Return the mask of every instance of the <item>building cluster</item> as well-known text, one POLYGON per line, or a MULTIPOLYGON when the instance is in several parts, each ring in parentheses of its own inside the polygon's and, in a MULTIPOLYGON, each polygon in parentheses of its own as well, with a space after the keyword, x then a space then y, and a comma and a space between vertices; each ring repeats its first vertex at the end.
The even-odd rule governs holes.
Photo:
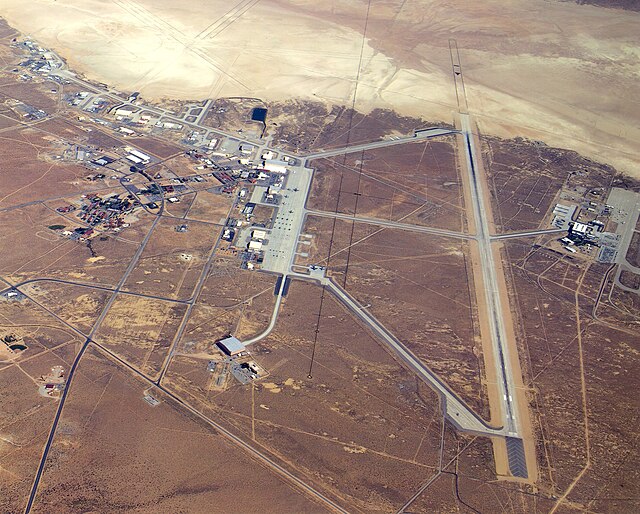
POLYGON ((2 103, 11 109, 17 114, 21 116, 28 121, 41 120, 45 119, 48 115, 46 111, 32 106, 18 100, 11 98, 6 98, 2 103))
POLYGON ((4 347, 5 351, 7 351, 11 354, 14 354, 18 352, 21 352, 27 349, 27 346, 24 341, 23 338, 13 333, 9 333, 0 338, 0 342, 4 347))
MULTIPOLYGON (((19 67, 23 69, 42 76, 48 76, 54 70, 60 68, 62 63, 57 59, 55 55, 47 49, 40 46, 32 41, 28 37, 22 41, 13 39, 12 46, 16 48, 20 48, 28 57, 19 63, 19 67)), ((23 75, 30 78, 30 76, 23 71, 23 75)))
POLYGON ((216 345, 224 357, 224 362, 214 360, 208 361, 207 370, 214 375, 215 383, 218 388, 223 388, 229 371, 233 377, 243 385, 257 379, 262 378, 266 375, 266 371, 252 359, 244 344, 240 340, 233 336, 229 336, 218 341, 216 345))
POLYGON ((141 204, 131 194, 123 198, 116 194, 103 198, 94 193, 83 195, 83 204, 79 209, 72 204, 56 208, 57 212, 64 214, 77 211, 76 216, 87 225, 70 230, 65 230, 63 225, 52 227, 61 230, 63 235, 73 240, 86 241, 96 234, 95 230, 117 232, 129 226, 125 219, 126 215, 131 213, 141 204))
POLYGON ((139 151, 134 148, 127 147, 125 150, 128 152, 124 158, 135 165, 147 165, 152 161, 150 156, 139 151))
POLYGON ((63 391, 66 385, 66 381, 64 368, 61 366, 54 366, 49 374, 40 377, 41 384, 38 392, 43 396, 50 396, 59 397, 63 391))
POLYGON ((128 226, 124 220, 124 216, 132 211, 136 205, 136 200, 129 196, 122 198, 118 194, 112 195, 106 198, 102 198, 94 194, 90 194, 86 195, 87 202, 82 207, 78 217, 92 227, 99 226, 104 229, 117 231, 124 226, 128 226))
POLYGON ((580 253, 590 255, 594 249, 598 249, 596 259, 600 262, 612 262, 616 254, 619 238, 616 234, 605 230, 613 207, 597 200, 604 193, 599 190, 590 190, 578 191, 578 195, 573 191, 574 197, 564 193, 564 200, 568 199, 577 203, 557 203, 552 212, 552 226, 567 231, 566 235, 558 240, 566 252, 573 254, 580 253))
POLYGON ((222 236, 222 240, 229 243, 228 249, 240 255, 242 268, 252 270, 257 268, 263 263, 265 252, 264 246, 268 245, 270 231, 273 225, 277 209, 286 193, 284 189, 284 183, 290 167, 296 165, 296 161, 292 158, 285 156, 277 160, 274 151, 266 151, 255 158, 255 146, 243 144, 236 150, 249 156, 243 165, 244 159, 236 161, 237 166, 231 166, 229 155, 221 159, 212 159, 215 169, 214 176, 223 183, 222 192, 237 192, 236 204, 238 212, 227 220, 222 236))

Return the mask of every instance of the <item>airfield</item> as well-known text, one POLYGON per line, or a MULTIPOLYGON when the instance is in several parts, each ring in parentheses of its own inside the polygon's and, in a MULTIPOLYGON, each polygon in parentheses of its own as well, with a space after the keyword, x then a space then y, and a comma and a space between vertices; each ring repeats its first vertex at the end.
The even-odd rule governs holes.
POLYGON ((457 98, 452 122, 430 122, 381 109, 364 112, 307 102, 300 111, 315 113, 305 131, 291 106, 248 99, 156 102, 131 88, 124 91, 81 76, 55 52, 3 25, 0 150, 8 170, 0 183, 1 242, 9 251, 1 264, 0 423, 0 506, 7 511, 42 512, 106 508, 150 512, 158 509, 224 512, 241 500, 241 512, 434 512, 462 510, 530 512, 635 511, 633 447, 637 433, 631 388, 637 376, 638 243, 640 184, 609 166, 536 140, 506 139, 484 133, 465 84, 466 61, 454 42, 448 42, 450 94, 457 98))

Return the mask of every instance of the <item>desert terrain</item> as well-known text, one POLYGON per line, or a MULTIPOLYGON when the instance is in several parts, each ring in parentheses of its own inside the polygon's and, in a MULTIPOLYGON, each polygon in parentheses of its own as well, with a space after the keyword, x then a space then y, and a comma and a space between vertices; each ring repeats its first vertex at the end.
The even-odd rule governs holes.
MULTIPOLYGON (((230 6, 226 2, 193 0, 176 4, 167 0, 121 0, 111 3, 71 0, 53 2, 5 0, 2 13, 10 23, 60 52, 74 68, 88 77, 128 91, 141 91, 146 98, 201 99, 231 96, 257 97, 265 101, 301 99, 348 106, 366 112, 377 107, 388 108, 402 114, 450 122, 457 103, 452 86, 449 39, 456 41, 464 68, 470 112, 478 117, 483 131, 500 136, 520 135, 576 150, 637 176, 640 104, 634 100, 635 78, 639 70, 638 52, 640 13, 584 3, 535 0, 473 2, 443 0, 367 2, 360 0, 321 2, 294 0, 243 1, 230 6), (615 95, 601 95, 613 87, 615 95)), ((616 2, 613 7, 625 7, 625 2, 616 2)))
POLYGON ((0 428, 0 509, 4 512, 145 512, 386 513, 390 512, 633 513, 640 510, 636 456, 640 278, 640 180, 634 179, 636 105, 631 99, 629 79, 636 70, 635 12, 592 5, 603 2, 397 2, 244 0, 230 6, 219 2, 35 2, 25 5, 7 0, 1 13, 25 34, 0 21, 0 428), (452 81, 450 48, 457 48, 467 89, 452 81), (265 123, 253 118, 255 107, 268 109, 265 123), (70 66, 68 70, 45 46, 58 50, 70 66), (596 95, 614 81, 617 94, 596 95))

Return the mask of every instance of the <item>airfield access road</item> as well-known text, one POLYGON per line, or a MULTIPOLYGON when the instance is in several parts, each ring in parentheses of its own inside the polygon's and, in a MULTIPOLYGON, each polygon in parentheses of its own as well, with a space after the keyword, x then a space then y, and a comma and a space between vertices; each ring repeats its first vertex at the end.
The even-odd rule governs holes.
POLYGON ((494 235, 489 235, 489 239, 492 241, 508 239, 516 238, 529 237, 534 237, 542 235, 566 233, 566 229, 541 229, 539 230, 524 231, 520 232, 506 233, 494 235))
POLYGON ((349 294, 332 280, 327 280, 323 282, 334 295, 371 330, 387 344, 399 358, 425 382, 439 393, 443 400, 444 408, 447 417, 455 426, 465 431, 482 435, 504 435, 505 431, 500 428, 491 427, 465 405, 453 391, 432 371, 417 359, 410 350, 395 337, 376 319, 349 294))
MULTIPOLYGON (((307 209, 306 214, 320 217, 341 219, 403 230, 431 234, 446 237, 471 240, 476 240, 477 236, 460 232, 447 230, 412 224, 403 223, 399 221, 387 220, 376 218, 364 217, 326 211, 311 210, 307 209)), ((532 237, 549 234, 557 234, 567 232, 563 229, 542 229, 540 230, 525 231, 514 233, 509 233, 488 236, 491 241, 515 238, 532 237)))
MULTIPOLYGON (((493 338, 503 379, 501 385, 504 395, 507 414, 505 418, 506 425, 500 428, 490 427, 455 395, 442 380, 417 359, 413 354, 345 291, 324 278, 320 281, 329 287, 340 301, 378 335, 385 344, 412 370, 441 395, 446 416, 460 429, 481 435, 498 436, 517 436, 517 417, 510 392, 513 385, 510 368, 505 364, 509 362, 500 340, 504 335, 504 329, 496 287, 497 282, 487 221, 483 215, 485 208, 474 170, 475 151, 471 138, 468 120, 463 117, 463 134, 466 144, 467 161, 473 189, 473 205, 478 223, 476 236, 455 232, 367 218, 358 218, 344 215, 344 219, 380 224, 386 226, 478 241, 481 251, 488 303, 491 307, 491 321, 493 338)), ((270 232, 262 268, 266 271, 282 275, 282 285, 288 277, 298 275, 292 268, 306 215, 310 213, 305 207, 310 188, 313 171, 304 165, 311 160, 427 140, 432 138, 461 133, 457 130, 441 128, 430 128, 416 131, 412 136, 399 136, 388 139, 318 152, 301 157, 299 165, 291 166, 286 179, 282 203, 278 205, 273 227, 270 232)), ((257 141, 205 127, 198 123, 189 123, 166 110, 144 105, 145 110, 149 111, 163 119, 174 121, 193 128, 227 137, 239 142, 253 144, 259 154, 269 145, 264 141, 257 141)), ((58 70, 57 75, 81 85, 86 89, 124 105, 134 105, 116 95, 82 81, 69 72, 58 70)), ((89 335, 89 339, 100 325, 113 300, 122 287, 148 239, 148 234, 114 292, 113 296, 89 335)), ((248 341, 260 340, 275 326, 285 287, 281 285, 269 327, 265 332, 248 341)))
POLYGON ((458 131, 434 127, 418 130, 411 136, 397 136, 387 139, 366 143, 353 145, 346 147, 319 151, 305 156, 307 161, 320 158, 327 158, 352 153, 370 150, 402 144, 420 141, 435 137, 440 137, 446 135, 459 133, 458 131))
POLYGON ((340 219, 368 224, 378 225, 383 227, 430 234, 447 237, 463 239, 475 239, 475 236, 459 232, 446 230, 411 224, 407 224, 397 221, 374 218, 356 216, 332 212, 312 210, 306 210, 306 214, 315 216, 340 219))
POLYGON ((266 329, 258 335, 252 338, 243 341, 244 346, 249 345, 259 341, 267 337, 273 330, 276 324, 285 289, 285 284, 287 279, 287 275, 283 275, 280 281, 276 298, 274 309, 271 317, 270 322, 266 329))

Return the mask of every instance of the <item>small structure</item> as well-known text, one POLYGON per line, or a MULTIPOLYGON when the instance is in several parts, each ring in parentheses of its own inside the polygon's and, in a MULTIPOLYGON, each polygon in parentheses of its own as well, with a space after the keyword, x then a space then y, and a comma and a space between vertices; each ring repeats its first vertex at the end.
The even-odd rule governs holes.
POLYGON ((230 356, 235 356, 243 353, 246 349, 240 340, 233 336, 230 336, 217 342, 217 346, 226 354, 230 356))
POLYGON ((160 404, 160 401, 148 393, 143 396, 144 401, 146 402, 153 407, 155 407, 160 404))
POLYGON ((232 242, 235 235, 235 231, 231 228, 225 228, 222 236, 221 239, 225 241, 232 242))

